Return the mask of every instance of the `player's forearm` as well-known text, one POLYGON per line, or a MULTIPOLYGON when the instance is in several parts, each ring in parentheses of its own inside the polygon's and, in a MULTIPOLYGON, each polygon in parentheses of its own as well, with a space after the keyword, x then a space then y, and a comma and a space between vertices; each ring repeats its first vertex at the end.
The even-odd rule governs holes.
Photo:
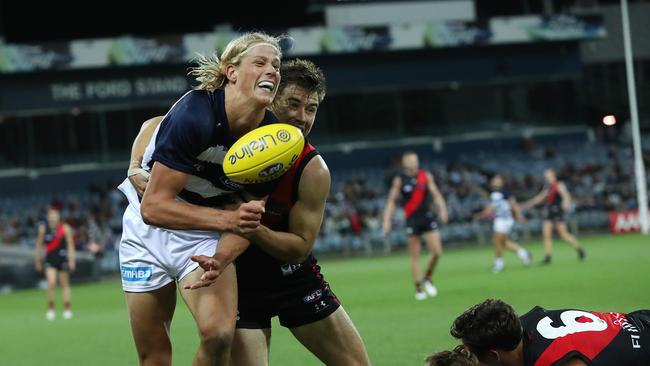
POLYGON ((443 197, 441 196, 437 196, 434 200, 434 202, 437 207, 440 214, 447 214, 446 203, 443 197))
POLYGON ((140 168, 141 166, 144 153, 149 140, 150 140, 151 136, 143 138, 139 135, 138 135, 135 140, 132 147, 130 162, 129 169, 140 168))
POLYGON ((514 216, 515 220, 520 221, 521 221, 525 218, 524 217, 521 210, 518 205, 514 207, 513 208, 514 216))
POLYGON ((488 217, 491 213, 493 209, 491 206, 486 206, 485 208, 476 214, 475 215, 474 217, 477 218, 484 218, 488 217))
POLYGON ((38 238, 37 239, 35 245, 35 252, 34 250, 35 259, 36 261, 40 261, 42 255, 43 247, 43 241, 40 237, 38 238))
POLYGON ((234 234, 228 233, 224 233, 220 239, 217 248, 214 258, 221 262, 224 268, 230 264, 250 246, 250 240, 234 234))
POLYGON ((76 263, 76 251, 74 245, 69 245, 68 248, 68 258, 70 262, 75 263, 76 263))
POLYGON ((537 205, 539 202, 536 196, 526 201, 521 204, 521 207, 526 208, 531 208, 537 205))
POLYGON ((546 191, 543 191, 540 193, 532 199, 532 205, 534 206, 539 204, 543 202, 546 196, 546 191))
POLYGON ((162 117, 155 117, 145 122, 142 126, 137 136, 133 143, 131 153, 131 159, 130 168, 139 168, 142 161, 143 156, 147 146, 151 139, 155 130, 162 120, 162 117))
POLYGON ((310 243, 300 236, 292 233, 274 231, 263 225, 248 236, 251 241, 260 247, 264 251, 276 258, 289 263, 300 263, 304 261, 310 253, 313 246, 313 241, 310 243))
POLYGON ((233 221, 233 215, 231 211, 222 210, 199 206, 192 205, 173 199, 158 199, 151 197, 143 199, 141 207, 141 213, 143 220, 146 224, 176 230, 197 230, 220 231, 229 231, 237 226, 233 221))
POLYGON ((392 218, 395 206, 394 201, 390 200, 392 201, 388 201, 385 208, 384 215, 383 219, 384 223, 391 220, 392 218))

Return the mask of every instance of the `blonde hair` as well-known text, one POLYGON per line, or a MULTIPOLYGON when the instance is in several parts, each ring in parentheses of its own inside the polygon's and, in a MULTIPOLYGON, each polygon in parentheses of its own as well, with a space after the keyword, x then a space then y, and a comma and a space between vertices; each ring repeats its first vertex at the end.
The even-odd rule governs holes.
POLYGON ((226 74, 226 67, 229 65, 239 66, 242 59, 249 50, 256 45, 261 44, 267 44, 276 48, 281 59, 282 56, 279 43, 281 38, 272 36, 262 32, 250 32, 230 41, 224 49, 220 57, 215 54, 208 56, 199 54, 195 60, 198 66, 190 68, 188 75, 192 75, 200 83, 194 89, 212 91, 226 86, 228 82, 226 74))

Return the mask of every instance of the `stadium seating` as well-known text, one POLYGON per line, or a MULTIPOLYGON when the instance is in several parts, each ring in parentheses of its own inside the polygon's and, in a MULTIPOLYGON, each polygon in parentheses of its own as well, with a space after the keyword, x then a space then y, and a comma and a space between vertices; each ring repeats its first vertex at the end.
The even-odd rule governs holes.
MULTIPOLYGON (((397 249, 405 246, 404 218, 399 209, 394 219, 396 231, 386 239, 382 235, 381 224, 386 195, 397 159, 404 150, 413 150, 419 153, 423 167, 432 171, 448 205, 451 222, 440 229, 445 245, 468 242, 488 242, 491 230, 490 222, 475 222, 471 216, 487 203, 486 184, 489 174, 500 172, 508 177, 510 190, 520 201, 532 197, 543 185, 541 171, 548 167, 554 167, 566 182, 572 194, 575 205, 572 227, 581 230, 605 230, 608 224, 607 210, 633 208, 635 204, 634 183, 631 160, 631 148, 613 147, 591 140, 585 132, 555 136, 537 136, 533 139, 518 138, 461 140, 447 139, 436 152, 429 143, 418 143, 387 149, 379 144, 355 149, 324 150, 323 155, 332 171, 332 193, 328 203, 322 230, 314 249, 318 253, 354 254, 397 249), (358 221, 359 227, 350 224, 352 215, 358 221)), ((27 186, 28 194, 0 197, 0 232, 2 241, 16 244, 27 249, 33 248, 36 222, 41 218, 46 205, 56 202, 63 208, 63 216, 77 228, 79 249, 100 248, 103 253, 102 269, 116 269, 116 246, 121 230, 121 215, 126 204, 121 194, 114 188, 123 173, 120 168, 92 174, 91 180, 83 171, 45 176, 27 182, 17 178, 6 180, 7 195, 27 186)), ((527 222, 518 226, 517 233, 526 237, 539 234, 541 227, 540 210, 527 211, 527 222)))

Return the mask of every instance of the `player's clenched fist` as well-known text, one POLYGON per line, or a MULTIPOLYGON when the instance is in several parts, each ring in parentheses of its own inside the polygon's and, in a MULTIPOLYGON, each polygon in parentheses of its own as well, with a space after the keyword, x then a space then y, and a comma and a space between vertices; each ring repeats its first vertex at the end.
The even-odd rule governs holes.
POLYGON ((238 209, 233 212, 234 216, 234 221, 231 231, 238 234, 243 234, 251 232, 257 229, 260 224, 260 221, 264 212, 264 201, 249 201, 240 205, 238 209))

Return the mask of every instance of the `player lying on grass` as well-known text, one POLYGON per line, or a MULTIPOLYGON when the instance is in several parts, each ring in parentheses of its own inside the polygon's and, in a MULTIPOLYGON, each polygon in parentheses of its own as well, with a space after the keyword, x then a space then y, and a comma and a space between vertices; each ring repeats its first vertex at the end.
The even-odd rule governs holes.
MULTIPOLYGON (((511 306, 500 300, 488 299, 467 310, 455 320, 451 328, 451 334, 460 340, 476 357, 477 362, 466 364, 473 365, 517 366, 650 366, 650 310, 642 310, 629 313, 609 312, 604 313, 572 309, 546 310, 537 306, 519 318, 511 306)), ((429 365, 435 366, 450 365, 466 365, 462 363, 452 364, 437 362, 429 365)), ((441 352, 433 356, 443 359, 441 352)))
MULTIPOLYGON (((327 365, 369 365, 369 359, 362 340, 353 323, 324 279, 316 260, 311 252, 322 222, 324 209, 331 182, 330 173, 324 161, 312 145, 306 142, 299 159, 281 179, 276 189, 267 200, 261 226, 247 236, 254 244, 249 246, 231 246, 225 238, 220 242, 216 257, 198 256, 194 258, 207 271, 198 282, 188 287, 195 288, 210 285, 219 278, 221 271, 236 258, 239 309, 232 351, 232 359, 235 365, 268 365, 272 317, 276 316, 308 350, 327 365)), ((279 121, 299 127, 308 136, 315 120, 317 109, 324 97, 326 88, 324 75, 313 63, 303 60, 294 60, 281 65, 282 78, 272 108, 279 121)), ((133 176, 133 183, 144 189, 144 176, 133 176)))

